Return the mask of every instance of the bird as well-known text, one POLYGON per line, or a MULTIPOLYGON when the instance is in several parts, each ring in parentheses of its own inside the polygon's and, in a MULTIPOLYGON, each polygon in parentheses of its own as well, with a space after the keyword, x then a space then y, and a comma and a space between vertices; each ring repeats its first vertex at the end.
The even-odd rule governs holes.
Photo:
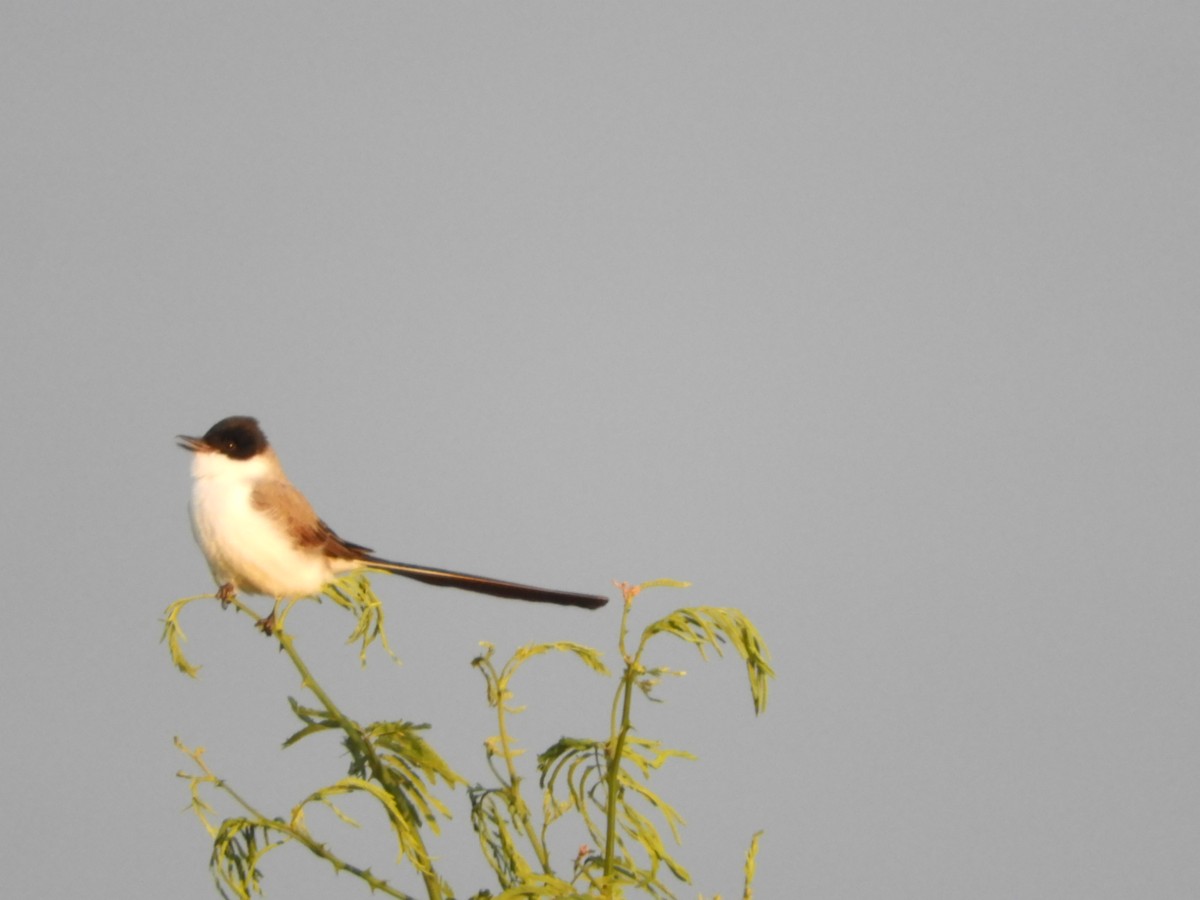
POLYGON ((255 417, 236 415, 219 420, 201 437, 177 435, 179 446, 193 453, 190 512, 193 534, 218 585, 217 596, 226 604, 240 592, 274 598, 272 612, 256 624, 268 636, 277 629, 279 603, 316 595, 342 575, 361 570, 393 573, 431 585, 450 587, 498 597, 598 610, 609 601, 605 596, 547 589, 444 569, 392 561, 374 555, 370 548, 342 539, 316 513, 305 496, 287 477, 275 452, 255 417))

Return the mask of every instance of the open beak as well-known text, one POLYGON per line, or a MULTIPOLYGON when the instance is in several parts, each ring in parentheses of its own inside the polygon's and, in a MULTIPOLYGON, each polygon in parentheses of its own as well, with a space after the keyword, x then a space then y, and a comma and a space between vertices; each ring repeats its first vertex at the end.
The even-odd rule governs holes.
POLYGON ((193 437, 182 435, 177 435, 178 446, 192 452, 208 452, 213 449, 201 438, 193 437))

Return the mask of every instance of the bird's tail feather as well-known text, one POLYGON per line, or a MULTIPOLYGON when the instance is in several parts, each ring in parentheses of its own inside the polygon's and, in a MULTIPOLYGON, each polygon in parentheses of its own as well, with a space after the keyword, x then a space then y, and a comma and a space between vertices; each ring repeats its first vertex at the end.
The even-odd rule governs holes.
POLYGON ((546 589, 453 571, 390 561, 371 556, 363 556, 362 561, 368 569, 388 572, 410 578, 430 585, 455 588, 498 597, 595 609, 602 607, 609 601, 603 596, 546 589))

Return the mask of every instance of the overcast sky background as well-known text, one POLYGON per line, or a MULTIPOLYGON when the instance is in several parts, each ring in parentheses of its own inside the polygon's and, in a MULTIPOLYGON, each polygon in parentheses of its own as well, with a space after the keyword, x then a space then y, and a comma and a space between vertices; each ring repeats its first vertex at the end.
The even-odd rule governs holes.
MULTIPOLYGON (((740 896, 742 854, 752 832, 763 827, 758 897, 1185 897, 1200 893, 1200 676, 1198 181, 1200 7, 1187 3, 819 3, 559 4, 5 3, 0 10, 0 348, 5 626, 0 632, 0 868, 10 897, 211 898, 207 838, 190 813, 173 736, 207 747, 210 765, 273 815, 344 772, 333 741, 278 749, 295 725, 284 698, 303 695, 288 661, 241 617, 194 605, 183 620, 201 681, 178 675, 158 639, 167 603, 212 587, 186 522, 189 459, 172 441, 233 413, 259 416, 291 476, 341 535, 396 558, 588 592, 662 576, 694 581, 690 592, 643 595, 639 624, 684 603, 740 606, 767 635, 779 674, 766 716, 755 719, 739 664, 705 664, 666 644, 657 658, 690 671, 638 710, 639 733, 698 753, 664 772, 659 787, 690 821, 678 854, 704 895, 740 896)), ((506 654, 525 641, 573 639, 613 652, 619 606, 595 614, 500 601, 379 577, 400 668, 377 656, 364 673, 343 641, 353 623, 330 606, 301 605, 288 622, 315 671, 351 715, 433 722, 433 741, 468 778, 487 779, 480 742, 494 730, 471 659, 484 639, 506 654)), ((531 752, 565 734, 603 735, 612 685, 563 660, 531 663, 515 686, 531 710, 513 726, 531 752)), ((267 859, 268 897, 367 896, 299 849, 267 859)), ((343 855, 417 892, 373 818, 360 833, 312 816, 343 855)), ((459 790, 454 821, 435 849, 460 897, 488 885, 459 790)), ((558 840, 566 861, 584 837, 568 830, 558 840)))

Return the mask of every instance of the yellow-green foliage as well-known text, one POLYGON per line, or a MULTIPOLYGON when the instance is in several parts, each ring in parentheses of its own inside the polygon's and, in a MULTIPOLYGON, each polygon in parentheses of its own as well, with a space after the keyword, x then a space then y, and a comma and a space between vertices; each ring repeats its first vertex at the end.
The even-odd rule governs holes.
MULTIPOLYGON (((745 663, 755 712, 765 710, 771 671, 767 647, 752 623, 738 609, 704 606, 678 609, 646 626, 630 651, 629 619, 639 593, 648 588, 687 587, 687 583, 663 580, 633 586, 620 583, 624 604, 617 643, 621 664, 605 735, 561 738, 536 757, 539 800, 530 806, 509 721, 524 708, 513 703, 512 678, 525 663, 547 653, 568 653, 598 676, 612 677, 598 650, 568 641, 527 645, 498 667, 490 643, 472 663, 484 676, 487 700, 496 714, 496 733, 483 743, 495 784, 467 786, 471 821, 501 893, 480 889, 472 898, 592 898, 614 900, 633 892, 656 898, 674 897, 663 877, 690 884, 689 873, 667 848, 660 829, 664 823, 677 845, 684 819, 648 785, 654 773, 673 759, 692 759, 692 754, 633 733, 634 687, 648 699, 661 678, 685 673, 646 663, 649 643, 658 635, 672 636, 695 646, 702 657, 732 648, 745 663), (562 863, 551 858, 547 836, 557 823, 576 815, 593 842, 562 863)), ((449 804, 437 792, 466 784, 424 738, 429 726, 399 720, 361 724, 346 717, 317 681, 295 648, 294 636, 284 628, 290 604, 277 617, 275 637, 295 667, 315 706, 288 699, 302 727, 286 740, 285 747, 321 731, 340 732, 351 761, 347 774, 310 793, 285 816, 266 816, 208 768, 203 749, 177 744, 192 762, 192 771, 179 773, 189 784, 192 808, 212 838, 211 870, 221 896, 247 899, 263 892, 261 864, 271 849, 296 842, 340 871, 361 879, 369 891, 399 898, 411 897, 369 869, 351 863, 309 832, 305 814, 311 804, 321 804, 345 822, 357 825, 334 801, 351 793, 371 798, 380 806, 395 837, 399 862, 413 867, 431 900, 456 896, 425 848, 425 828, 437 833, 440 818, 450 818, 449 804), (238 811, 218 822, 204 793, 221 793, 238 811)), ((358 643, 362 664, 376 639, 389 655, 382 608, 365 575, 340 580, 322 595, 353 614, 356 624, 348 642, 358 643)), ((218 599, 207 595, 176 600, 165 612, 163 637, 176 668, 194 678, 199 670, 181 652, 186 639, 178 621, 183 610, 195 601, 218 599)), ((746 855, 744 899, 750 900, 760 832, 755 834, 746 855)), ((258 616, 235 598, 230 602, 253 622, 258 616)))

